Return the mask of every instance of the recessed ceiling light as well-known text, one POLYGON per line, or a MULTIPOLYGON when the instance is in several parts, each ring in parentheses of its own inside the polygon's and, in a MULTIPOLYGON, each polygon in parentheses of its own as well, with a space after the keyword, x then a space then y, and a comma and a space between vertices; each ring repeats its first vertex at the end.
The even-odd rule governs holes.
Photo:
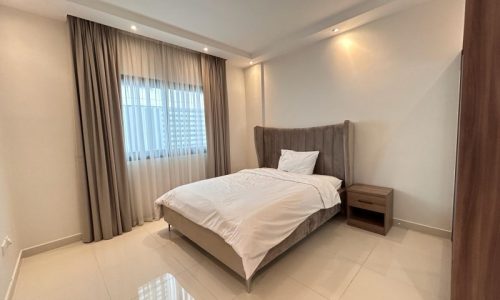
POLYGON ((338 28, 334 28, 332 31, 335 33, 339 32, 341 30, 338 28))
POLYGON ((137 29, 138 28, 134 25, 132 25, 130 26, 131 30, 136 31, 137 29))
POLYGON ((204 52, 208 52, 208 48, 206 47, 204 47, 203 50, 204 52))
POLYGON ((254 65, 252 64, 255 62, 251 61, 249 63, 250 65, 254 65))

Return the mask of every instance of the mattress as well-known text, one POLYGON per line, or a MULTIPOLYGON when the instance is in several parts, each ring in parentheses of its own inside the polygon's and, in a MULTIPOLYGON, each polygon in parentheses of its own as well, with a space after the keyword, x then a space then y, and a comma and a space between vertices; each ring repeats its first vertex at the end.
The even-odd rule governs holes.
POLYGON ((156 201, 156 205, 164 205, 193 222, 216 233, 241 257, 246 277, 249 278, 265 257, 268 251, 284 240, 305 220, 317 211, 330 208, 340 203, 340 197, 337 191, 339 180, 329 176, 300 175, 267 168, 240 171, 234 174, 201 181, 179 187, 168 192, 156 201))

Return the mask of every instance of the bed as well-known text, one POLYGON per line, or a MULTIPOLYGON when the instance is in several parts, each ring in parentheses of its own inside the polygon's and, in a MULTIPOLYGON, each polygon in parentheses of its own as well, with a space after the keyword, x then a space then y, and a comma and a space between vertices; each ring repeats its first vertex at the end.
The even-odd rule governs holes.
MULTIPOLYGON (((211 202, 198 199, 206 196, 200 192, 187 193, 193 203, 192 207, 165 206, 165 198, 158 199, 157 204, 161 205, 165 221, 171 226, 195 243, 245 280, 247 292, 251 292, 251 282, 258 272, 345 208, 345 187, 352 185, 353 167, 353 125, 349 120, 340 124, 317 127, 287 129, 262 127, 258 126, 254 128, 254 137, 259 169, 245 170, 223 178, 215 179, 224 187, 224 181, 237 183, 247 181, 252 185, 255 178, 256 186, 264 187, 256 199, 263 196, 267 189, 272 190, 271 186, 263 186, 262 181, 267 180, 269 185, 290 184, 287 186, 300 193, 312 188, 317 190, 324 206, 319 208, 319 202, 309 203, 305 206, 300 219, 281 220, 277 222, 294 224, 293 230, 283 231, 284 235, 274 240, 274 244, 266 251, 254 256, 249 256, 243 253, 251 244, 242 242, 240 237, 228 239, 228 236, 232 237, 231 232, 226 235, 214 229, 225 225, 211 219, 212 215, 209 211, 198 220, 189 211, 198 209, 197 205, 201 207, 207 206, 211 202), (342 180, 342 185, 337 187, 336 197, 329 195, 323 180, 305 178, 310 175, 295 176, 280 173, 276 170, 282 149, 288 149, 298 151, 320 151, 313 174, 333 176, 342 180), (330 199, 337 197, 341 198, 337 203, 330 199)), ((206 191, 207 195, 217 195, 217 191, 210 191, 211 183, 197 183, 199 191, 206 191)), ((231 186, 228 191, 221 194, 221 198, 233 199, 239 194, 225 195, 231 193, 231 186)), ((240 198, 245 199, 243 205, 251 205, 246 201, 250 201, 247 194, 241 194, 240 198)), ((250 225, 240 236, 248 237, 254 233, 249 231, 250 225)), ((291 202, 277 207, 290 208, 299 203, 291 202)), ((259 234, 266 234, 262 230, 263 226, 256 226, 255 231, 259 234)), ((191 186, 191 189, 184 188, 184 196, 187 192, 197 190, 191 186)), ((267 226, 279 227, 267 220, 267 226)), ((296 207, 288 216, 298 212, 296 207)), ((297 201, 295 196, 290 199, 285 201, 297 201)), ((261 208, 262 214, 267 209, 261 208)), ((221 206, 217 209, 225 209, 221 206)))

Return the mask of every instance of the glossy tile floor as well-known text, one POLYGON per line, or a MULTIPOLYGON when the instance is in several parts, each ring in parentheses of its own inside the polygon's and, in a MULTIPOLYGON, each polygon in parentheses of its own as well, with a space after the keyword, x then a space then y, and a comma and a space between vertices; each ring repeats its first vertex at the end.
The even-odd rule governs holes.
POLYGON ((131 232, 107 241, 90 244, 75 243, 49 252, 23 259, 14 297, 15 300, 30 299, 199 299, 366 299, 406 299, 449 299, 451 259, 451 241, 413 231, 395 227, 384 237, 348 226, 340 218, 329 222, 255 278, 251 295, 245 292, 244 283, 228 272, 218 263, 174 231, 169 233, 165 221, 152 222, 136 228, 131 232))

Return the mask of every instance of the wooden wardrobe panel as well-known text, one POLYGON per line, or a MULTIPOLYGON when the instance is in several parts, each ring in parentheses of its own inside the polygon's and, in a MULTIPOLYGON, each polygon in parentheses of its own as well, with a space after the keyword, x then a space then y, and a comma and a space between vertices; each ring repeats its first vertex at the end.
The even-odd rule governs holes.
POLYGON ((467 0, 466 7, 461 96, 459 120, 458 147, 452 267, 452 300, 500 299, 500 0, 467 0))

